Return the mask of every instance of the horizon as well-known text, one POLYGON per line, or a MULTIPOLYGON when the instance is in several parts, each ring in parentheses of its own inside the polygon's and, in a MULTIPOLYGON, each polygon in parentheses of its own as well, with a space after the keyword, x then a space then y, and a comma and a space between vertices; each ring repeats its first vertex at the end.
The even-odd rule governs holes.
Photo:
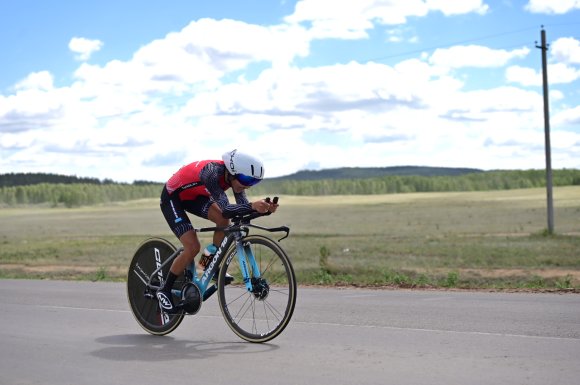
MULTIPOLYGON (((383 169, 413 168, 422 169, 437 169, 460 170, 470 170, 478 173, 497 172, 535 171, 545 171, 545 169, 532 168, 528 169, 483 169, 464 167, 450 167, 428 166, 398 165, 400 166, 370 167, 342 167, 313 170, 306 170, 308 169, 299 170, 290 174, 267 178, 264 178, 264 181, 272 179, 279 179, 293 176, 302 173, 322 173, 330 171, 349 169, 366 169, 364 170, 383 169)), ((130 181, 121 181, 106 177, 102 178, 72 174, 62 174, 47 172, 9 172, 5 173, 0 173, 0 177, 7 175, 33 175, 37 174, 41 175, 65 177, 83 179, 95 179, 102 183, 108 181, 110 181, 116 184, 134 184, 139 182, 164 184, 167 181, 159 181, 144 179, 137 179, 130 181)), ((580 171, 580 168, 561 168, 559 169, 553 169, 553 171, 580 171)), ((371 176, 370 178, 374 178, 378 176, 371 176)))

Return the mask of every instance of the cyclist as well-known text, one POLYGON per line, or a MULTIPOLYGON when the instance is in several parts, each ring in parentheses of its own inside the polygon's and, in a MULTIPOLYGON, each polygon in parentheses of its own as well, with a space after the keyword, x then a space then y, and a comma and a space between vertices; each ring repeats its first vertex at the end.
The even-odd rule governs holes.
MULTIPOLYGON (((230 223, 229 218, 238 215, 248 214, 256 211, 260 213, 275 212, 279 205, 261 200, 249 202, 245 193, 246 189, 260 182, 264 176, 264 168, 262 162, 252 155, 236 150, 223 153, 222 160, 206 160, 193 162, 180 168, 167 182, 162 191, 160 204, 161 210, 170 228, 181 242, 184 250, 173 262, 163 285, 156 293, 160 305, 165 311, 170 312, 175 309, 171 292, 175 280, 194 259, 201 248, 198 237, 186 212, 210 220, 220 227, 225 227, 230 223), (230 204, 226 191, 231 187, 237 204, 230 204)), ((205 268, 226 235, 220 231, 214 231, 213 242, 204 249, 200 265, 205 268)), ((230 275, 229 280, 234 280, 230 275)))

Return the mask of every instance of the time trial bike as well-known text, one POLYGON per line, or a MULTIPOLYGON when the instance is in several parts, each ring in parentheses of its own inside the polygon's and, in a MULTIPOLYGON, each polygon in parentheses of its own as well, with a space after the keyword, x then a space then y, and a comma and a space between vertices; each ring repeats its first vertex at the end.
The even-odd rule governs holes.
POLYGON ((280 245, 280 241, 288 237, 290 230, 287 226, 269 228, 251 224, 252 220, 267 214, 254 213, 232 218, 229 226, 194 229, 199 232, 224 231, 225 238, 204 271, 198 275, 195 265, 190 266, 177 278, 172 291, 177 309, 170 314, 160 307, 155 293, 162 285, 173 260, 181 253, 184 247, 176 248, 167 240, 160 238, 149 238, 139 246, 129 266, 127 285, 128 300, 134 317, 143 329, 154 335, 166 335, 177 328, 186 315, 196 314, 200 310, 202 303, 217 291, 219 307, 226 322, 233 332, 246 341, 257 343, 269 341, 278 336, 288 324, 295 308, 297 291, 295 274, 290 259, 280 245), (277 242, 264 235, 249 235, 251 228, 271 232, 281 232, 286 233, 277 242))

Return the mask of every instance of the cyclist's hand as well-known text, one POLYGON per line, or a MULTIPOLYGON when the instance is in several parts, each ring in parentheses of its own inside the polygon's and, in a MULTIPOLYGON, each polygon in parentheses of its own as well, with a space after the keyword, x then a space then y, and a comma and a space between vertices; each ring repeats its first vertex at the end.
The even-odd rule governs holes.
POLYGON ((260 200, 258 201, 252 202, 251 207, 252 205, 252 209, 262 214, 263 214, 269 211, 269 210, 272 205, 264 200, 260 200))
POLYGON ((266 202, 270 204, 269 213, 273 213, 277 210, 278 206, 279 197, 275 196, 272 201, 269 197, 267 199, 266 197, 266 202))
POLYGON ((270 206, 268 211, 271 213, 277 212, 276 211, 279 205, 276 203, 270 203, 270 206))

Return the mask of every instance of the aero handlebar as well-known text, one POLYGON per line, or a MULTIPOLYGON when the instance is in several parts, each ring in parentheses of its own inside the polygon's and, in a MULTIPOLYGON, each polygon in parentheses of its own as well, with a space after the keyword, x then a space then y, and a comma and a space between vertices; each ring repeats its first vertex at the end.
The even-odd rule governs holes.
MULTIPOLYGON (((193 230, 197 232, 223 231, 229 233, 241 230, 244 227, 251 227, 270 232, 284 232, 287 234, 278 240, 278 242, 288 237, 290 230, 288 226, 283 226, 272 228, 268 228, 256 225, 250 223, 252 220, 263 216, 267 216, 271 214, 271 212, 262 213, 256 212, 251 212, 253 213, 242 215, 237 215, 231 218, 232 224, 225 227, 210 227, 195 229, 193 230)), ((272 201, 268 196, 265 200, 268 203, 278 204, 279 197, 274 197, 272 201)))

